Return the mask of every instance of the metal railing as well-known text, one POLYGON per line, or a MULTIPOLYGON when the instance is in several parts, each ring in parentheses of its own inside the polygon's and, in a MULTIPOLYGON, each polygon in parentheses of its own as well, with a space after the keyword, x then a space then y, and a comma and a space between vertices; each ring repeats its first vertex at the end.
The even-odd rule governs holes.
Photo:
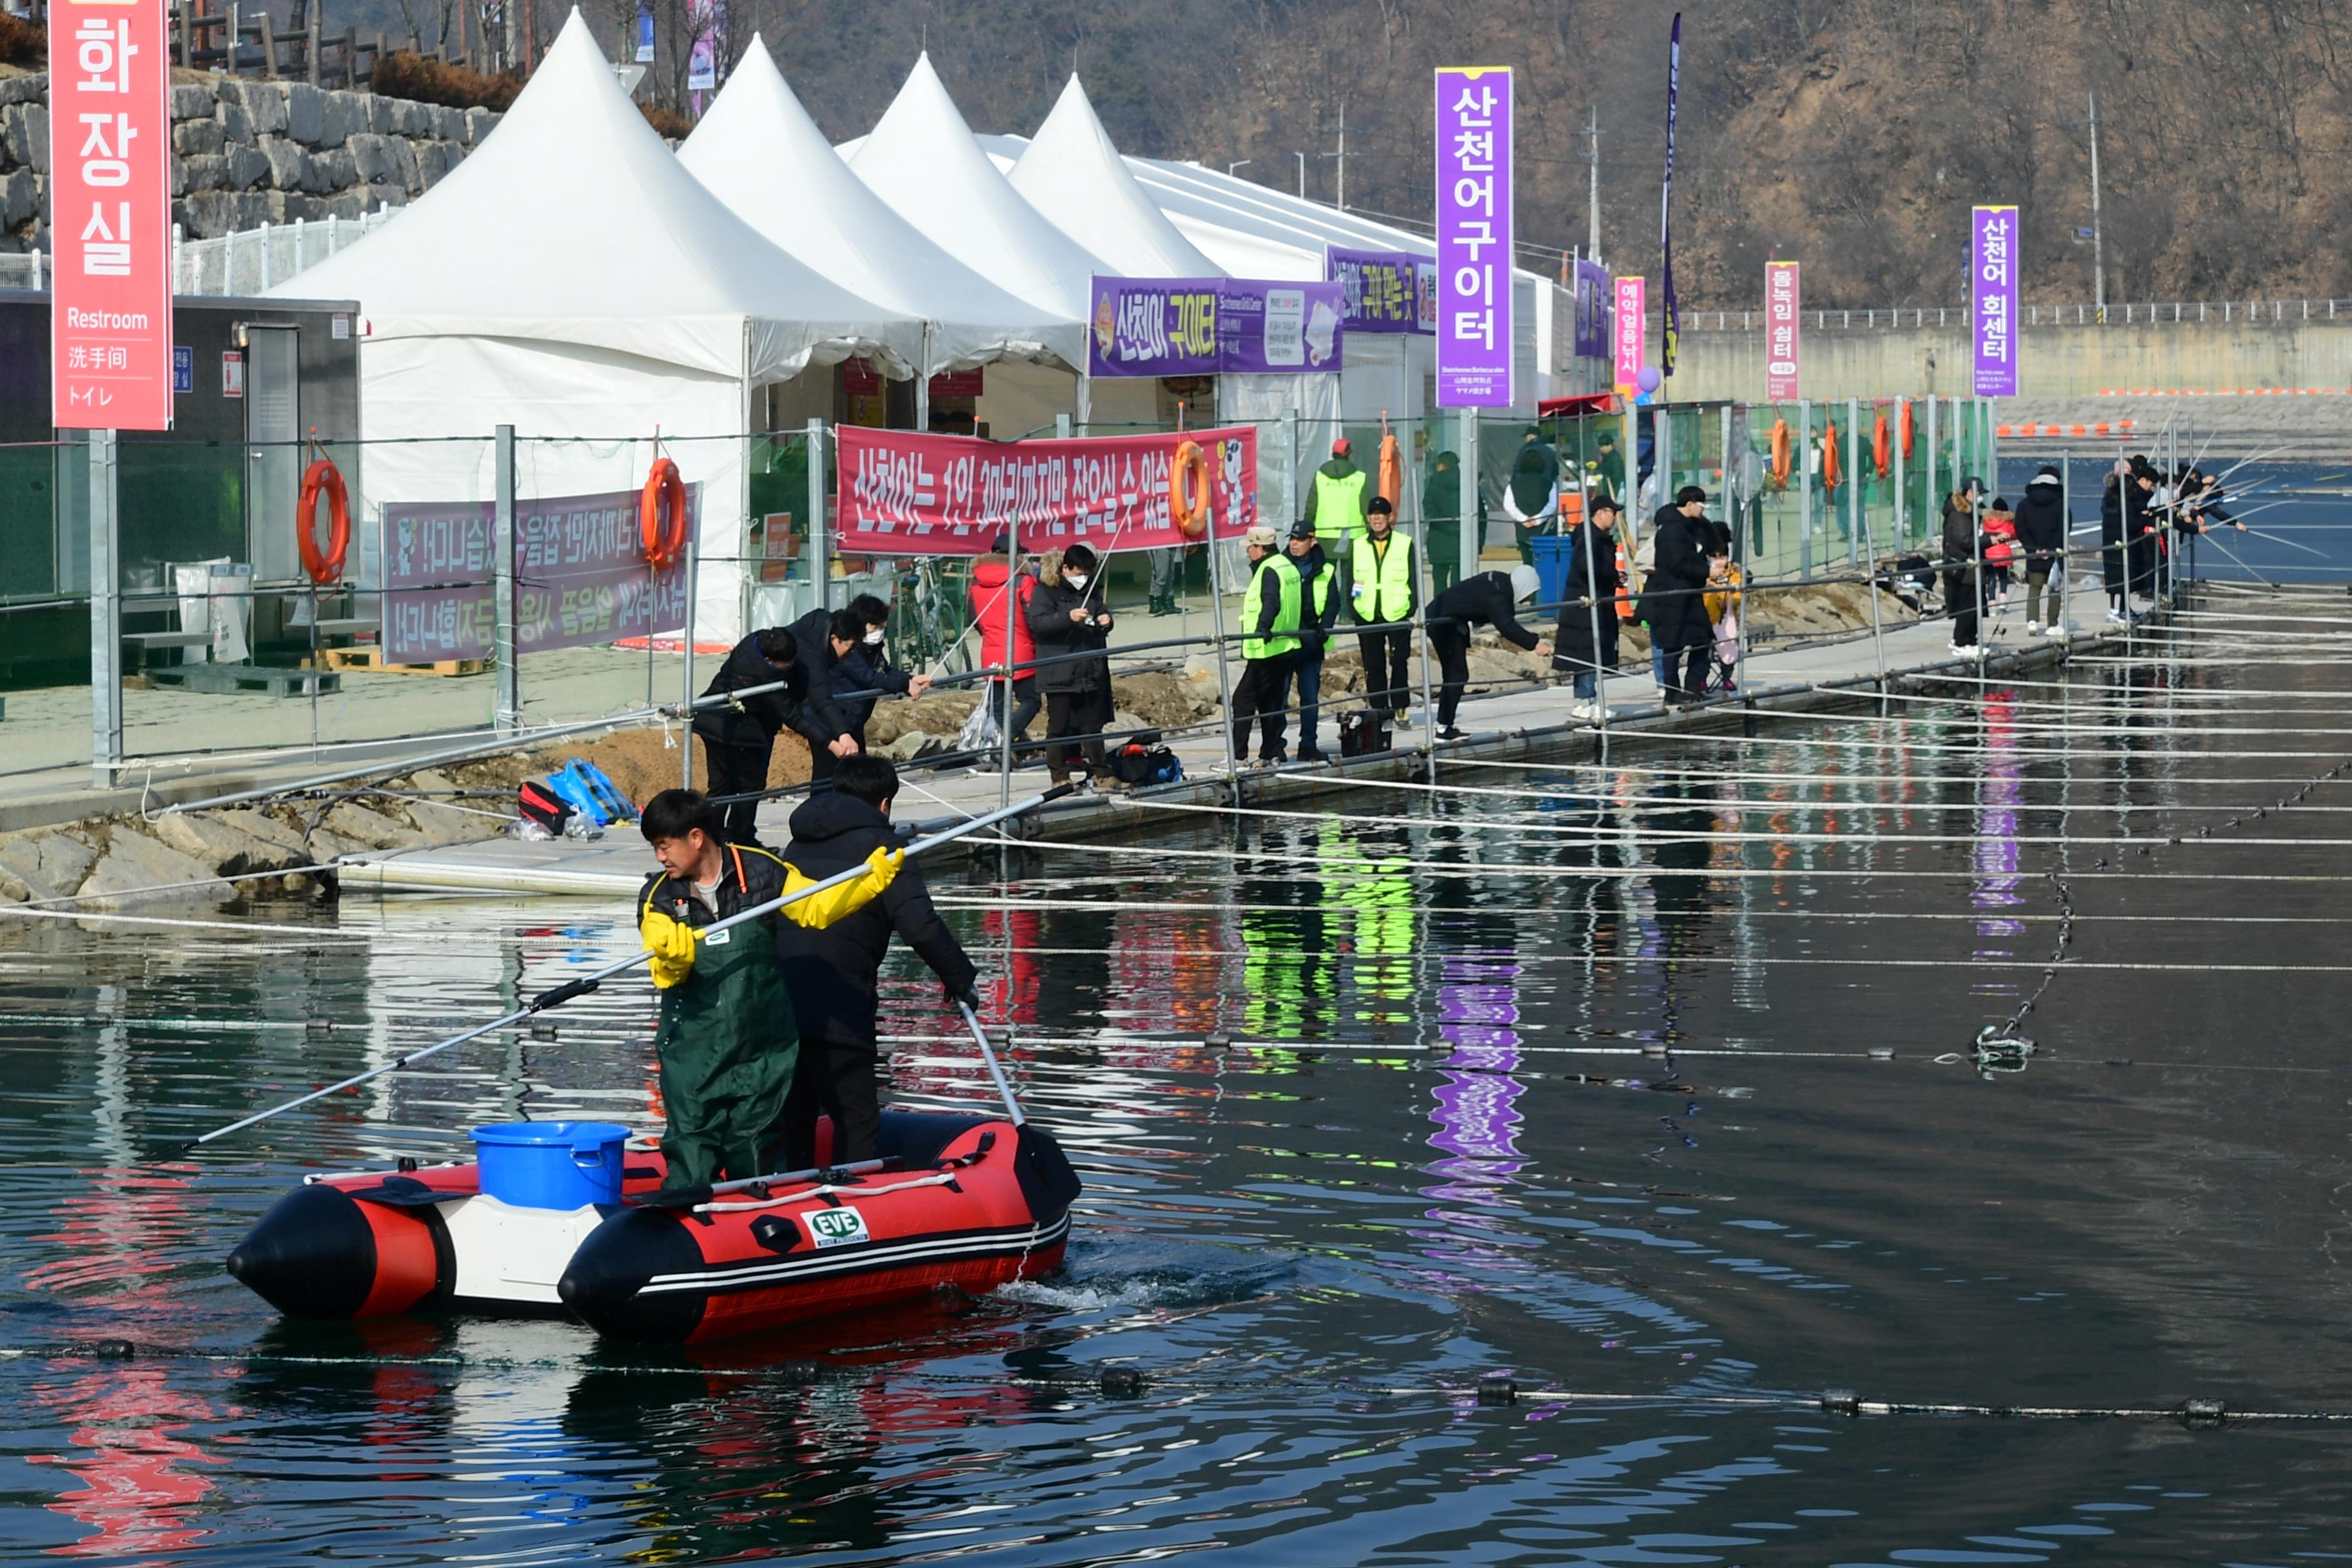
MULTIPOLYGON (((2028 326, 2123 326, 2206 322, 2267 324, 2352 319, 2352 300, 2301 300, 2115 302, 2103 308, 2086 303, 2025 305, 2028 326)), ((1969 308, 1956 306, 1805 310, 1799 314, 1805 330, 1914 330, 1930 328, 1966 329, 1969 321, 1969 308)), ((1748 331, 1763 330, 1768 320, 1765 310, 1685 310, 1680 325, 1684 331, 1748 331)))
POLYGON ((314 223, 299 219, 206 239, 185 240, 175 224, 173 232, 173 290, 176 295, 243 297, 261 294, 365 237, 404 208, 387 205, 353 218, 330 217, 314 223))

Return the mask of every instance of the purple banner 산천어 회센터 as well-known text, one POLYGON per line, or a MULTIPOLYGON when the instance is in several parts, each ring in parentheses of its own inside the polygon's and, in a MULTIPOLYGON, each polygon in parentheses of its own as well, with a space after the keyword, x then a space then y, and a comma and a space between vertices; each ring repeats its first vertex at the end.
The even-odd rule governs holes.
POLYGON ((1972 212, 1971 284, 1972 391, 1978 396, 2013 396, 2018 395, 2019 210, 2015 205, 1978 205, 1972 212))
POLYGON ((1337 373, 1343 362, 1343 303, 1341 285, 1224 279, 1139 279, 1097 277, 1093 279, 1088 350, 1088 374, 1099 377, 1172 376, 1231 373, 1337 373))
MULTIPOLYGON (((627 491, 515 502, 515 634, 518 653, 594 646, 683 624, 688 574, 683 556, 657 573, 649 570, 641 540, 641 491, 627 491)), ((392 664, 492 658, 497 644, 494 570, 495 503, 387 503, 383 509, 384 588, 381 639, 383 658, 392 664)), ((688 484, 688 539, 698 539, 700 483, 688 484)))
POLYGON ((1409 253, 1364 251, 1327 246, 1327 279, 1341 286, 1344 326, 1349 332, 1418 333, 1433 330, 1424 324, 1418 280, 1423 259, 1409 253))
POLYGON ((1436 71, 1436 234, 1438 252, 1437 393, 1441 407, 1508 407, 1513 400, 1513 321, 1512 74, 1508 68, 1444 68, 1436 71))

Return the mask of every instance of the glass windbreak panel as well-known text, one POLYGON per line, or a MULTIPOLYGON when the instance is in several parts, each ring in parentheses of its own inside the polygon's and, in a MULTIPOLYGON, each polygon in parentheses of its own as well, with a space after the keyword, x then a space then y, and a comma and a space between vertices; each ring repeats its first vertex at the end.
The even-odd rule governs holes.
MULTIPOLYGON (((174 590, 173 567, 205 562, 226 563, 232 567, 247 563, 246 489, 248 456, 242 444, 122 439, 118 445, 119 534, 121 591, 129 595, 166 594, 174 590)), ((289 500, 288 548, 292 549, 289 500)))
POLYGON ((44 599, 57 593, 58 533, 57 469, 61 453, 68 451, 78 459, 80 448, 60 448, 44 442, 0 445, 0 600, 44 599))

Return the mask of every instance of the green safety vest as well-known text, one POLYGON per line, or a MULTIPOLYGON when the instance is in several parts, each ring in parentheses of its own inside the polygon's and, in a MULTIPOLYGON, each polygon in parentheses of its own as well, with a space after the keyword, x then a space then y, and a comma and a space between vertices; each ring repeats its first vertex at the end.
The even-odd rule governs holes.
POLYGON ((1301 625, 1302 583, 1294 564, 1286 554, 1276 551, 1261 562, 1253 574, 1242 605, 1244 624, 1251 632, 1242 642, 1244 658, 1255 660, 1279 657, 1299 649, 1301 640, 1294 635, 1301 625), (1263 637, 1254 635, 1263 615, 1268 575, 1276 579, 1273 590, 1277 596, 1274 636, 1263 637))
POLYGON ((1316 510, 1315 526, 1318 541, 1331 541, 1362 533, 1367 475, 1361 468, 1343 479, 1336 479, 1318 470, 1315 477, 1316 510))
POLYGON ((1369 533, 1357 536, 1352 546, 1351 574, 1354 614, 1360 623, 1408 620, 1412 602, 1414 571, 1412 541, 1391 529, 1385 549, 1377 552, 1369 533))

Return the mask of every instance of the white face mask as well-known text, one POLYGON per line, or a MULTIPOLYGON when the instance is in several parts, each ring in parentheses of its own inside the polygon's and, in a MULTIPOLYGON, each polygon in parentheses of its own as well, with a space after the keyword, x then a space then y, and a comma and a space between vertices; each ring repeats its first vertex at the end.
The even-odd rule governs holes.
POLYGON ((1063 574, 1065 583, 1074 589, 1083 590, 1090 579, 1088 574, 1065 572, 1063 574))
POLYGON ((880 646, 884 639, 884 633, 880 628, 870 629, 865 634, 864 640, 865 644, 868 646, 880 646))

